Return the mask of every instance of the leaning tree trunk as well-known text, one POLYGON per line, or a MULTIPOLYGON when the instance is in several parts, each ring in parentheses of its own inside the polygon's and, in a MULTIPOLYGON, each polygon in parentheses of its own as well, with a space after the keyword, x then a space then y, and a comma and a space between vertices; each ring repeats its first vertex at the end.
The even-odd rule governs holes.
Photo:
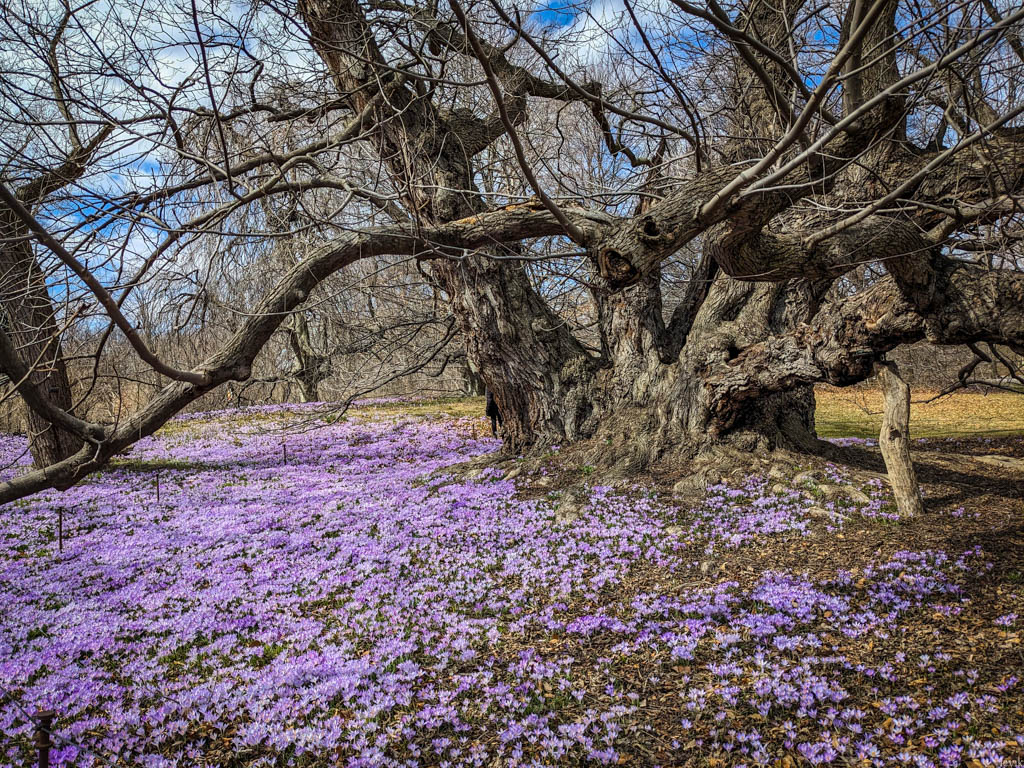
MULTIPOLYGON (((493 394, 503 417, 504 450, 515 453, 537 444, 588 437, 595 423, 592 391, 596 361, 573 336, 567 326, 538 294, 522 264, 508 259, 509 247, 467 254, 457 261, 438 260, 431 267, 434 279, 445 288, 466 343, 466 355, 493 394)), ((437 224, 474 216, 486 211, 489 205, 479 192, 473 158, 503 133, 490 119, 469 118, 460 110, 448 111, 415 90, 410 84, 394 78, 361 6, 349 0, 301 0, 298 7, 309 29, 312 42, 354 113, 370 110, 375 114, 372 142, 404 193, 401 202, 423 222, 437 224), (371 95, 381 90, 381 77, 390 82, 385 99, 375 101, 371 95)), ((517 99, 518 109, 525 110, 525 99, 517 99)))
POLYGON ((879 440, 879 445, 891 483, 898 511, 903 518, 923 514, 923 503, 918 482, 913 468, 909 445, 910 387, 902 377, 895 361, 879 362, 879 374, 884 396, 884 411, 879 440))
MULTIPOLYGON (((0 210, 0 297, 0 307, 3 313, 2 322, 23 362, 31 370, 30 382, 58 408, 71 412, 73 403, 70 383, 63 355, 54 307, 45 283, 45 276, 32 251, 22 227, 16 225, 11 214, 0 210)), ((26 406, 25 417, 30 450, 35 467, 48 466, 64 459, 78 451, 81 446, 80 438, 58 427, 26 406)))

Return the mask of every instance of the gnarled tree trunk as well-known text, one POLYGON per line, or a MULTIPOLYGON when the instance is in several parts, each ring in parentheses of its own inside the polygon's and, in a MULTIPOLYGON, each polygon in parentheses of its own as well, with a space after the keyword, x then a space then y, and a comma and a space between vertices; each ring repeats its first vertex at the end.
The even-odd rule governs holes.
POLYGON ((594 387, 598 362, 580 344, 536 292, 521 266, 477 256, 462 262, 436 264, 435 270, 452 299, 459 326, 467 341, 467 354, 493 395, 503 418, 502 434, 506 450, 516 453, 539 444, 577 440, 591 436, 597 424, 599 403, 594 387))
MULTIPOLYGON (((628 5, 617 30, 598 25, 617 50, 614 68, 571 59, 584 30, 542 28, 506 3, 365 3, 354 0, 298 0, 297 10, 332 80, 333 94, 303 93, 299 110, 276 107, 278 89, 255 73, 248 89, 230 89, 223 106, 191 115, 220 139, 199 153, 179 145, 180 159, 201 169, 153 194, 105 197, 107 213, 149 221, 151 203, 175 204, 202 187, 212 206, 190 220, 204 236, 222 238, 224 225, 262 195, 287 196, 293 212, 307 194, 326 217, 311 229, 334 238, 302 255, 267 291, 227 342, 192 370, 176 370, 151 353, 115 305, 129 289, 95 275, 25 210, 17 213, 39 242, 83 281, 142 361, 169 379, 147 406, 114 427, 83 423, 25 386, 18 391, 39 412, 95 443, 95 449, 0 486, 4 499, 79 478, 217 385, 250 377, 255 357, 284 321, 332 274, 362 259, 393 255, 417 260, 444 294, 466 345, 467 361, 492 391, 504 417, 505 450, 514 453, 591 438, 597 462, 634 469, 672 452, 686 457, 814 446, 812 385, 820 381, 843 386, 865 380, 886 352, 907 343, 997 344, 1024 351, 1024 271, 1010 259, 973 264, 963 253, 988 247, 978 229, 1006 229, 1006 239, 1019 243, 1024 151, 1021 111, 1005 95, 1020 89, 1013 62, 1024 11, 981 4, 959 21, 934 7, 921 24, 906 24, 917 8, 899 0, 810 4, 803 0, 743 0, 724 9, 677 1, 638 16, 628 5), (228 151, 225 127, 324 120, 322 139, 288 153, 228 151), (712 44, 693 45, 674 31, 695 25, 712 44), (700 258, 671 275, 673 261, 693 248, 700 258), (868 268, 871 276, 848 282, 848 274, 868 268), (609 85, 578 77, 599 72, 609 85)), ((64 103, 70 149, 51 170, 30 181, 54 143, 48 130, 19 163, 17 197, 31 210, 57 203, 47 196, 80 177, 113 125, 79 141, 71 108, 64 103)), ((55 331, 43 280, 30 277, 43 314, 11 322, 45 333, 17 339, 25 353, 55 331)), ((42 349, 40 376, 64 379, 57 345, 42 349)), ((0 334, 7 371, 24 370, 5 334, 0 334)), ((49 61, 55 103, 61 108, 60 71, 49 61)), ((77 206, 84 226, 93 219, 89 194, 77 206)), ((171 222, 167 245, 193 230, 171 222)), ((182 137, 167 115, 167 125, 150 134, 182 137)), ((4 203, 18 202, 0 182, 4 203)), ((7 226, 8 246, 22 233, 7 226)))

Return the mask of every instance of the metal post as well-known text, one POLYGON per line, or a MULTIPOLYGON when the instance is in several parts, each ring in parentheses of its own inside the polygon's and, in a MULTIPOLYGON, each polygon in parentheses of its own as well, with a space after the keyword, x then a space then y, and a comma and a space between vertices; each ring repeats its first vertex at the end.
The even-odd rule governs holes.
POLYGON ((63 507, 58 507, 58 536, 59 552, 62 553, 63 551, 63 521, 64 511, 63 507))
POLYGON ((50 762, 50 752, 52 745, 52 730, 55 713, 50 710, 44 710, 36 713, 37 722, 36 737, 36 743, 38 750, 38 768, 49 768, 50 762))

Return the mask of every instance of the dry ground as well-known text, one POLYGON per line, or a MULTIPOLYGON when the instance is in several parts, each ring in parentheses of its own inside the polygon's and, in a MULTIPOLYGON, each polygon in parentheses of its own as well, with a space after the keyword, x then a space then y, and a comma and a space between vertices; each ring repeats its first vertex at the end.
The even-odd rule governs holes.
MULTIPOLYGON (((452 429, 465 437, 489 435, 481 398, 410 403, 380 402, 353 409, 355 427, 363 418, 405 414, 437 419, 432 425, 416 419, 398 439, 391 427, 331 441, 324 432, 273 431, 273 408, 198 424, 176 423, 161 440, 115 468, 90 491, 87 483, 76 490, 89 498, 100 490, 98 509, 112 500, 154 517, 139 551, 161 558, 153 543, 187 530, 197 504, 211 505, 198 528, 195 556, 162 559, 183 572, 173 578, 155 570, 160 589, 182 589, 187 598, 168 603, 174 610, 191 606, 226 561, 199 561, 222 550, 209 548, 207 529, 235 531, 231 561, 242 557, 241 573, 292 574, 306 581, 291 584, 287 579, 278 593, 289 617, 296 587, 334 583, 316 570, 336 563, 341 574, 377 572, 379 583, 348 604, 332 591, 325 625, 334 643, 340 630, 374 648, 362 622, 384 620, 366 611, 362 599, 394 594, 399 584, 416 587, 416 569, 439 566, 446 576, 428 589, 445 601, 471 580, 486 578, 488 547, 477 547, 483 520, 504 537, 510 520, 521 527, 533 519, 530 504, 518 507, 513 498, 542 500, 553 517, 532 535, 544 537, 544 567, 519 565, 508 585, 533 611, 548 611, 553 581, 536 595, 524 592, 524 574, 539 580, 548 564, 566 558, 558 580, 579 566, 581 585, 601 576, 602 586, 567 591, 572 597, 551 614, 493 646, 497 679, 528 704, 521 713, 553 725, 589 722, 604 712, 616 730, 612 761, 633 766, 724 768, 741 763, 734 741, 755 733, 769 748, 770 760, 758 761, 773 768, 802 768, 813 763, 799 747, 829 748, 822 734, 853 739, 853 726, 871 734, 888 762, 855 759, 849 750, 832 765, 1013 766, 1024 760, 1024 397, 964 393, 915 410, 914 458, 926 497, 926 514, 915 519, 895 519, 877 477, 884 470, 876 446, 854 440, 831 466, 823 458, 760 456, 762 473, 769 473, 769 482, 730 476, 704 501, 673 493, 674 474, 614 480, 605 511, 595 515, 591 502, 603 480, 570 449, 550 452, 535 464, 490 453, 461 465, 467 477, 453 481, 451 509, 432 500, 440 484, 420 499, 422 461, 406 449, 424 449, 433 438, 446 443, 452 429), (765 715, 751 704, 754 689, 778 674, 798 685, 841 685, 846 699, 801 715, 791 704, 776 703, 765 715), (722 588, 740 602, 711 614, 719 624, 685 656, 661 640, 666 626, 676 632, 710 605, 702 595, 722 588), (413 569, 384 567, 400 540, 394 517, 442 523, 433 535, 408 537, 421 547, 426 539, 447 542, 413 569), (801 588, 785 592, 793 604, 771 603, 770 610, 756 597, 758 585, 775 573, 823 591, 848 606, 798 612, 808 602, 801 588), (604 537, 637 509, 658 518, 657 538, 645 539, 642 549, 608 550, 604 537), (803 617, 780 636, 805 644, 783 648, 758 639, 734 621, 740 615, 803 617), (779 512, 802 526, 759 531, 732 547, 721 536, 742 530, 747 510, 779 512), (309 535, 312 555, 302 567, 263 570, 272 553, 307 551, 293 543, 309 535), (338 511, 358 510, 344 531, 321 515, 316 488, 336 498, 338 511), (571 658, 572 673, 559 671, 572 696, 523 661, 547 665, 571 658), (865 635, 847 632, 852 618, 863 619, 861 610, 894 612, 865 635), (355 464, 358 452, 378 472, 338 479, 333 473, 355 464), (936 756, 936 744, 965 750, 949 760, 914 763, 915 757, 936 756), (575 621, 621 622, 622 629, 568 630, 575 621), (164 504, 153 498, 147 471, 164 474, 164 504), (499 467, 514 483, 493 479, 500 492, 492 497, 484 467, 499 467), (668 569, 656 566, 667 543, 682 559, 668 569), (722 513, 737 490, 741 516, 722 513), (471 535, 439 535, 461 520, 471 535), (654 599, 676 607, 638 615, 654 599), (616 578, 604 582, 603 573, 620 556, 616 578), (268 525, 251 527, 250 515, 267 514, 268 525), (928 567, 900 553, 928 553, 928 567), (706 705, 689 707, 691 694, 706 695, 706 705), (315 547, 350 547, 324 557, 315 547), (963 590, 945 594, 936 586, 948 582, 963 590), (376 515, 373 526, 361 526, 361 515, 376 515), (485 499, 467 512, 464 498, 485 499), (952 562, 964 557, 970 566, 959 572, 952 562), (383 493, 393 502, 377 508, 375 499, 383 493), (393 483, 395 472, 406 472, 403 483, 393 483), (170 527, 165 513, 181 512, 170 527), (991 760, 977 744, 998 752, 991 760)), ((190 619, 168 644, 162 633, 148 633, 155 657, 137 645, 134 632, 114 638, 125 657, 155 659, 174 668, 173 676, 152 665, 154 691, 178 684, 187 670, 200 686, 218 669, 205 638, 193 631, 203 624, 190 619)), ((868 390, 822 390, 818 431, 825 436, 874 436, 872 404, 878 397, 868 390)), ((205 765, 248 768, 257 752, 236 742, 236 722, 219 731, 195 725, 188 734, 205 765)), ((491 688, 458 701, 477 746, 502 750, 504 727, 475 696, 491 696, 491 688)), ((253 668, 271 670, 303 657, 286 654, 278 638, 249 638, 265 645, 253 668)), ((419 756, 454 734, 427 725, 409 732, 419 756)), ((75 524, 82 546, 94 530, 118 553, 136 536, 75 524)), ((293 761, 291 751, 279 763, 308 767, 343 764, 342 757, 308 753, 293 761)), ((470 612, 451 614, 454 626, 505 614, 472 602, 470 612)), ((29 557, 50 568, 50 552, 10 548, 16 576, 29 557)), ((230 583, 244 586, 244 612, 264 610, 267 600, 248 601, 248 595, 265 593, 230 574, 230 583)), ((447 618, 448 610, 420 610, 399 615, 412 632, 424 616, 447 618)), ((108 589, 88 581, 97 607, 106 606, 119 616, 121 598, 105 604, 108 589)), ((47 612, 61 611, 43 600, 22 618, 36 626, 47 612)), ((19 760, 0 765, 24 765, 31 750, 31 732, 21 733, 19 760)), ((201 764, 181 762, 177 736, 160 744, 176 760, 162 765, 201 764)), ((469 656, 447 669, 469 679, 474 662, 469 656)), ((44 651, 49 625, 23 639, 44 651)), ((583 751, 557 765, 595 765, 583 751)), ((114 596, 124 581, 121 568, 109 569, 114 596)), ((34 518, 24 508, 12 520, 32 528, 34 518)), ((505 582, 496 581, 486 600, 504 594, 505 582)), ((225 602, 220 587, 206 597, 219 606, 225 602)), ((541 743, 523 738, 528 758, 541 743)), ((66 588, 59 578, 45 582, 58 591, 66 588)), ((222 662, 234 670, 237 653, 222 662)), ((438 470, 451 479, 446 460, 438 470)))
MULTIPOLYGON (((912 436, 917 437, 973 437, 1024 436, 1024 394, 1005 392, 960 392, 935 400, 937 392, 928 390, 915 390, 912 395, 912 436)), ((868 386, 845 388, 821 386, 816 389, 817 406, 816 425, 820 437, 855 437, 876 438, 880 427, 882 407, 881 390, 868 386)), ((457 398, 453 397, 412 403, 400 402, 378 404, 356 409, 368 412, 401 412, 416 416, 443 415, 458 418, 480 416, 483 428, 484 397, 457 398)))
MULTIPOLYGON (((1024 395, 1010 392, 960 392, 935 400, 936 391, 916 390, 912 394, 911 429, 913 437, 979 436, 986 437, 1024 435, 1024 395)), ((833 387, 819 387, 816 391, 817 404, 816 423, 820 437, 877 437, 880 428, 882 408, 882 394, 877 388, 859 387, 842 389, 833 387)))

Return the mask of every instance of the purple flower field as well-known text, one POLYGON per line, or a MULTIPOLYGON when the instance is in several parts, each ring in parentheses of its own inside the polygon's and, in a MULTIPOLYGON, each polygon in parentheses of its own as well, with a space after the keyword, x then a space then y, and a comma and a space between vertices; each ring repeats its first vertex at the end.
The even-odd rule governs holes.
MULTIPOLYGON (((25 714, 48 707, 57 711, 55 766, 354 766, 701 765, 986 766, 1019 764, 1024 757, 1024 663, 1020 655, 1024 610, 998 612, 986 629, 1008 649, 1004 662, 972 656, 954 626, 973 609, 971 585, 994 567, 985 549, 892 551, 859 568, 818 575, 768 568, 747 579, 709 571, 706 564, 775 546, 815 547, 853 525, 896 526, 878 488, 864 507, 825 503, 826 517, 811 514, 818 501, 803 489, 775 492, 759 477, 737 487, 716 486, 698 510, 677 508, 643 488, 594 486, 577 517, 558 515, 558 498, 516 498, 516 482, 491 469, 460 480, 443 468, 497 449, 497 440, 472 438, 469 421, 356 417, 308 431, 282 433, 289 410, 252 410, 177 420, 158 438, 144 440, 118 466, 63 494, 51 493, 0 510, 0 765, 23 766, 31 761, 32 726, 25 714), (58 508, 64 508, 63 553, 57 543, 58 508)), ((9 463, 26 460, 23 441, 7 437, 0 447, 9 463)), ((1021 607, 1024 584, 1008 585, 1005 604, 1021 607)))

